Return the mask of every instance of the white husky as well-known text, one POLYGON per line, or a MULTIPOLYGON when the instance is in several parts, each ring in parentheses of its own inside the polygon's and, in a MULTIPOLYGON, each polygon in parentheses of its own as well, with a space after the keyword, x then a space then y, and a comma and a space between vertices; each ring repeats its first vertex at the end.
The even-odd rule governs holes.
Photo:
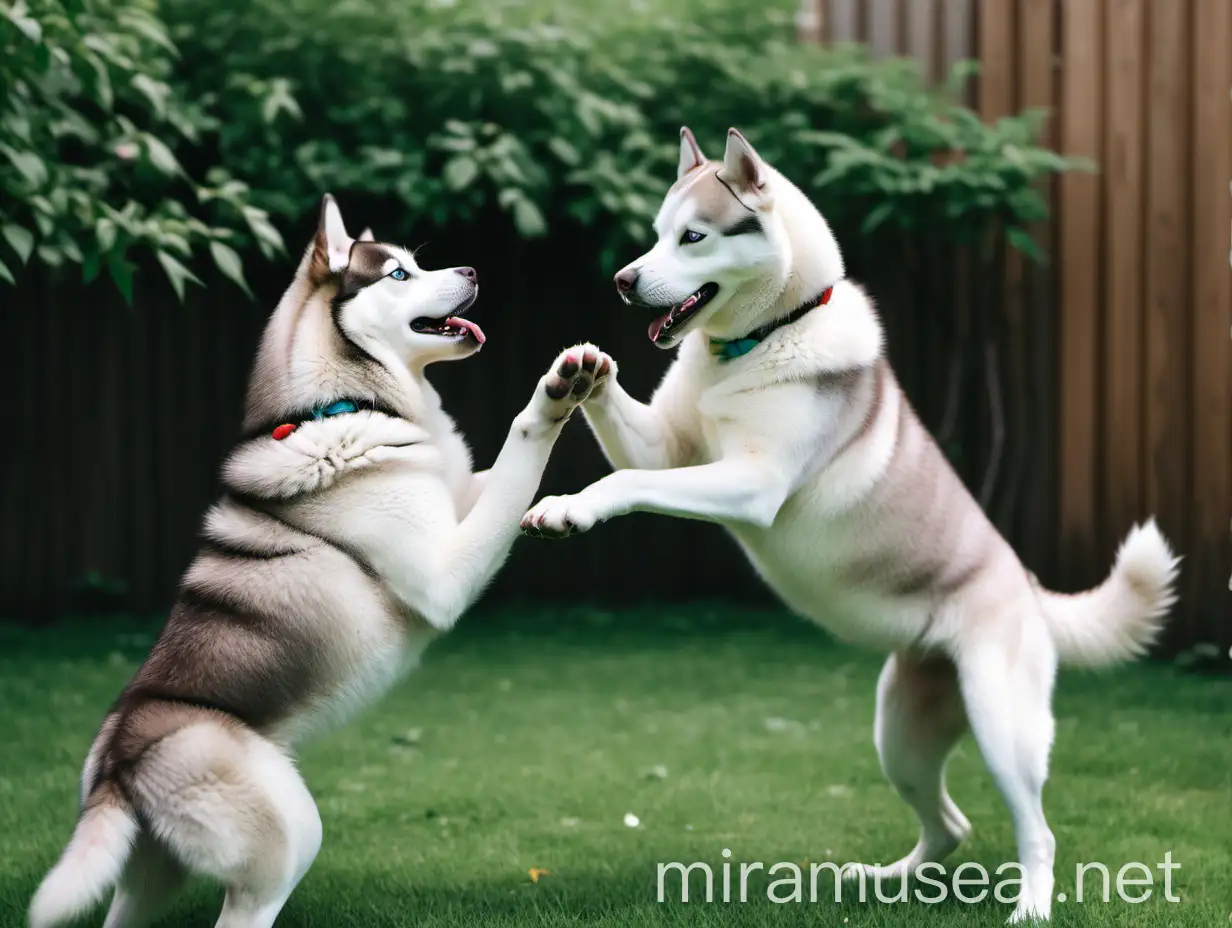
POLYGON ((894 865, 856 871, 881 878, 905 875, 950 853, 970 830, 968 822, 945 791, 944 766, 951 747, 969 725, 1012 815, 1025 884, 1012 920, 1050 915, 1055 843, 1040 803, 1054 731, 1050 700, 1058 661, 1096 666, 1134 657, 1149 645, 1174 599, 1176 560, 1152 521, 1130 532, 1109 579, 1091 592, 1067 597, 1040 588, 964 487, 912 410, 884 357, 881 325, 865 293, 845 278, 841 253, 825 221, 801 191, 765 163, 735 129, 729 133, 724 160, 709 163, 686 128, 683 132, 678 176, 656 218, 657 245, 616 275, 616 285, 628 303, 651 308, 650 338, 659 347, 679 346, 678 357, 648 406, 629 397, 613 373, 584 405, 586 416, 616 472, 572 496, 545 498, 522 519, 528 533, 557 536, 588 530, 606 519, 639 510, 721 523, 735 536, 762 577, 792 608, 843 638, 891 651, 878 686, 874 737, 885 774, 922 823, 918 845, 894 865))
POLYGON ((250 383, 244 437, 224 466, 225 497, 206 516, 203 547, 184 578, 180 595, 150 656, 110 709, 86 759, 81 786, 81 814, 71 840, 31 903, 31 928, 48 928, 80 916, 118 884, 105 928, 141 928, 157 918, 191 874, 214 878, 227 888, 218 928, 268 928, 317 855, 323 831, 316 807, 293 762, 292 745, 324 722, 337 721, 383 694, 415 661, 432 638, 451 627, 491 580, 518 534, 518 518, 530 504, 561 426, 594 383, 604 380, 597 352, 563 353, 516 419, 492 470, 472 475, 468 450, 423 374, 427 364, 474 355, 485 339, 477 325, 461 317, 479 292, 473 268, 426 271, 402 248, 348 237, 335 202, 325 198, 319 231, 267 327, 250 383))

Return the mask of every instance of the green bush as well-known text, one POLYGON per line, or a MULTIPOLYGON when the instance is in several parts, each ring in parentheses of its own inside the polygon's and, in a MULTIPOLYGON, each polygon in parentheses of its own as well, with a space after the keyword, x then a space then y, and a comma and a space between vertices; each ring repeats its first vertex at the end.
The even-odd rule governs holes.
MULTIPOLYGON (((794 38, 791 0, 756 6, 737 0, 646 0, 594 10, 566 2, 407 0, 393 8, 360 0, 254 0, 239 7, 207 0, 163 0, 160 10, 179 57, 147 5, 136 0, 97 0, 90 19, 43 0, 50 16, 71 26, 74 45, 66 65, 50 65, 31 47, 4 69, 4 81, 33 83, 21 75, 61 68, 90 75, 97 66, 73 59, 92 53, 80 37, 91 29, 135 46, 117 61, 104 57, 117 100, 106 106, 87 79, 66 100, 83 119, 86 105, 104 117, 103 129, 91 122, 91 191, 78 208, 48 212, 43 238, 74 237, 91 230, 101 253, 97 223, 131 212, 124 239, 184 258, 197 243, 225 247, 246 230, 267 251, 276 244, 262 210, 284 225, 304 216, 322 191, 402 204, 404 234, 414 221, 456 227, 500 211, 512 234, 530 237, 592 229, 598 261, 610 268, 632 239, 643 241, 665 185, 674 172, 678 126, 688 123, 716 155, 728 125, 739 125, 764 155, 806 188, 841 231, 869 233, 882 226, 971 241, 1005 225, 1014 245, 1034 253, 1024 227, 1045 213, 1034 182, 1073 164, 1033 144, 1038 116, 1029 113, 988 126, 955 100, 966 71, 959 70, 950 88, 930 92, 910 62, 872 62, 860 48, 804 48, 794 38), (115 143, 136 141, 149 168, 114 162, 115 143), (196 188, 185 177, 204 177, 210 186, 196 188), (99 23, 99 6, 117 14, 99 23)), ((29 213, 39 183, 0 172, 0 209, 29 213)), ((66 178, 76 169, 55 165, 66 178)))
POLYGON ((239 248, 254 240, 270 253, 282 245, 264 212, 248 202, 243 184, 198 185, 181 165, 181 151, 199 146, 219 125, 175 77, 176 52, 154 2, 142 0, 22 0, 0 5, 0 235, 6 251, 0 254, 0 278, 13 284, 15 267, 33 260, 52 269, 68 263, 81 265, 87 282, 105 268, 126 297, 130 297, 134 265, 129 255, 142 249, 154 254, 179 294, 195 276, 188 266, 197 251, 208 249, 219 269, 243 286, 239 248))

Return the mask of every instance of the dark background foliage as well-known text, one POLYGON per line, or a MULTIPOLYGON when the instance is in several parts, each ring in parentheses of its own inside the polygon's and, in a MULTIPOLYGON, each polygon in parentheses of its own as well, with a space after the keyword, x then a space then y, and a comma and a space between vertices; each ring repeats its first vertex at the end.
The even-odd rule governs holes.
MULTIPOLYGON (((248 362, 267 311, 289 279, 292 256, 307 242, 321 192, 333 191, 351 225, 418 248, 424 265, 473 264, 481 271, 483 295, 476 312, 491 340, 481 357, 433 374, 483 466, 493 458, 510 420, 557 349, 580 339, 595 340, 619 358, 628 388, 646 396, 670 359, 647 345, 643 324, 614 300, 609 274, 647 244, 650 218, 674 172, 678 126, 688 123, 715 156, 729 125, 739 125, 764 155, 812 194, 844 242, 852 275, 868 283, 881 304, 899 377, 961 471, 1046 578, 1049 528, 1030 487, 996 466, 1013 448, 992 452, 991 430, 1006 404, 1026 408, 1030 384, 1011 385, 990 404, 1001 332, 995 289, 1007 245, 1035 254, 1025 228, 1045 215, 1036 181, 1074 165, 1034 144, 1037 113, 986 124, 962 104, 966 67, 944 88, 928 89, 906 62, 871 62, 861 49, 800 46, 793 35, 790 1, 756 6, 732 0, 654 0, 627 6, 409 0, 394 10, 356 0, 260 0, 237 7, 198 0, 23 0, 0 15, 0 279, 19 358, 18 453, 6 464, 0 605, 26 616, 79 608, 153 608, 166 601, 193 548, 195 526, 214 492, 216 465, 236 432, 248 362)), ((653 596, 765 596, 729 540, 712 528, 638 515, 561 546, 521 544, 496 587, 500 595, 635 599, 653 596)), ((575 490, 605 471, 592 443, 575 424, 561 440, 544 491, 575 490)))

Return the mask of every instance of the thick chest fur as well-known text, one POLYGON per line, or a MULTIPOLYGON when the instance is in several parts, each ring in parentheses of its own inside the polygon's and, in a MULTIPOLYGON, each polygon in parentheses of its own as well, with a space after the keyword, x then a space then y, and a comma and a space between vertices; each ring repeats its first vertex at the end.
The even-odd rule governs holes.
POLYGON ((814 379, 811 390, 800 384, 736 391, 714 388, 700 393, 699 450, 708 462, 755 447, 775 458, 772 465, 791 475, 791 490, 767 528, 734 521, 726 524, 763 578, 788 605, 844 639, 880 648, 902 646, 918 638, 955 591, 977 574, 1004 546, 911 410, 888 368, 875 366, 844 379, 814 379))

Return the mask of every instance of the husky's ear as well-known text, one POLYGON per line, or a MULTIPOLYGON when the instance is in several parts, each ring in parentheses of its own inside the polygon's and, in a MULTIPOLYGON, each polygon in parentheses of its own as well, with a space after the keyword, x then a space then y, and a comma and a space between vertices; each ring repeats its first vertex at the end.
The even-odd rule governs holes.
POLYGON ((688 127, 682 127, 680 131, 680 155, 678 165, 678 179, 697 167, 706 163, 706 159, 697 142, 694 135, 688 127))
POLYGON ((374 233, 370 227, 366 227, 357 238, 356 241, 361 242, 375 242, 374 233))
POLYGON ((720 177, 738 193, 761 194, 765 192, 766 182, 766 171, 763 161, 744 136, 736 128, 730 128, 728 134, 723 166, 720 172, 720 177))
POLYGON ((347 234, 338 206, 331 195, 327 194, 323 198, 318 228, 314 241, 311 268, 313 279, 319 282, 345 269, 349 262, 350 249, 354 242, 347 234))

